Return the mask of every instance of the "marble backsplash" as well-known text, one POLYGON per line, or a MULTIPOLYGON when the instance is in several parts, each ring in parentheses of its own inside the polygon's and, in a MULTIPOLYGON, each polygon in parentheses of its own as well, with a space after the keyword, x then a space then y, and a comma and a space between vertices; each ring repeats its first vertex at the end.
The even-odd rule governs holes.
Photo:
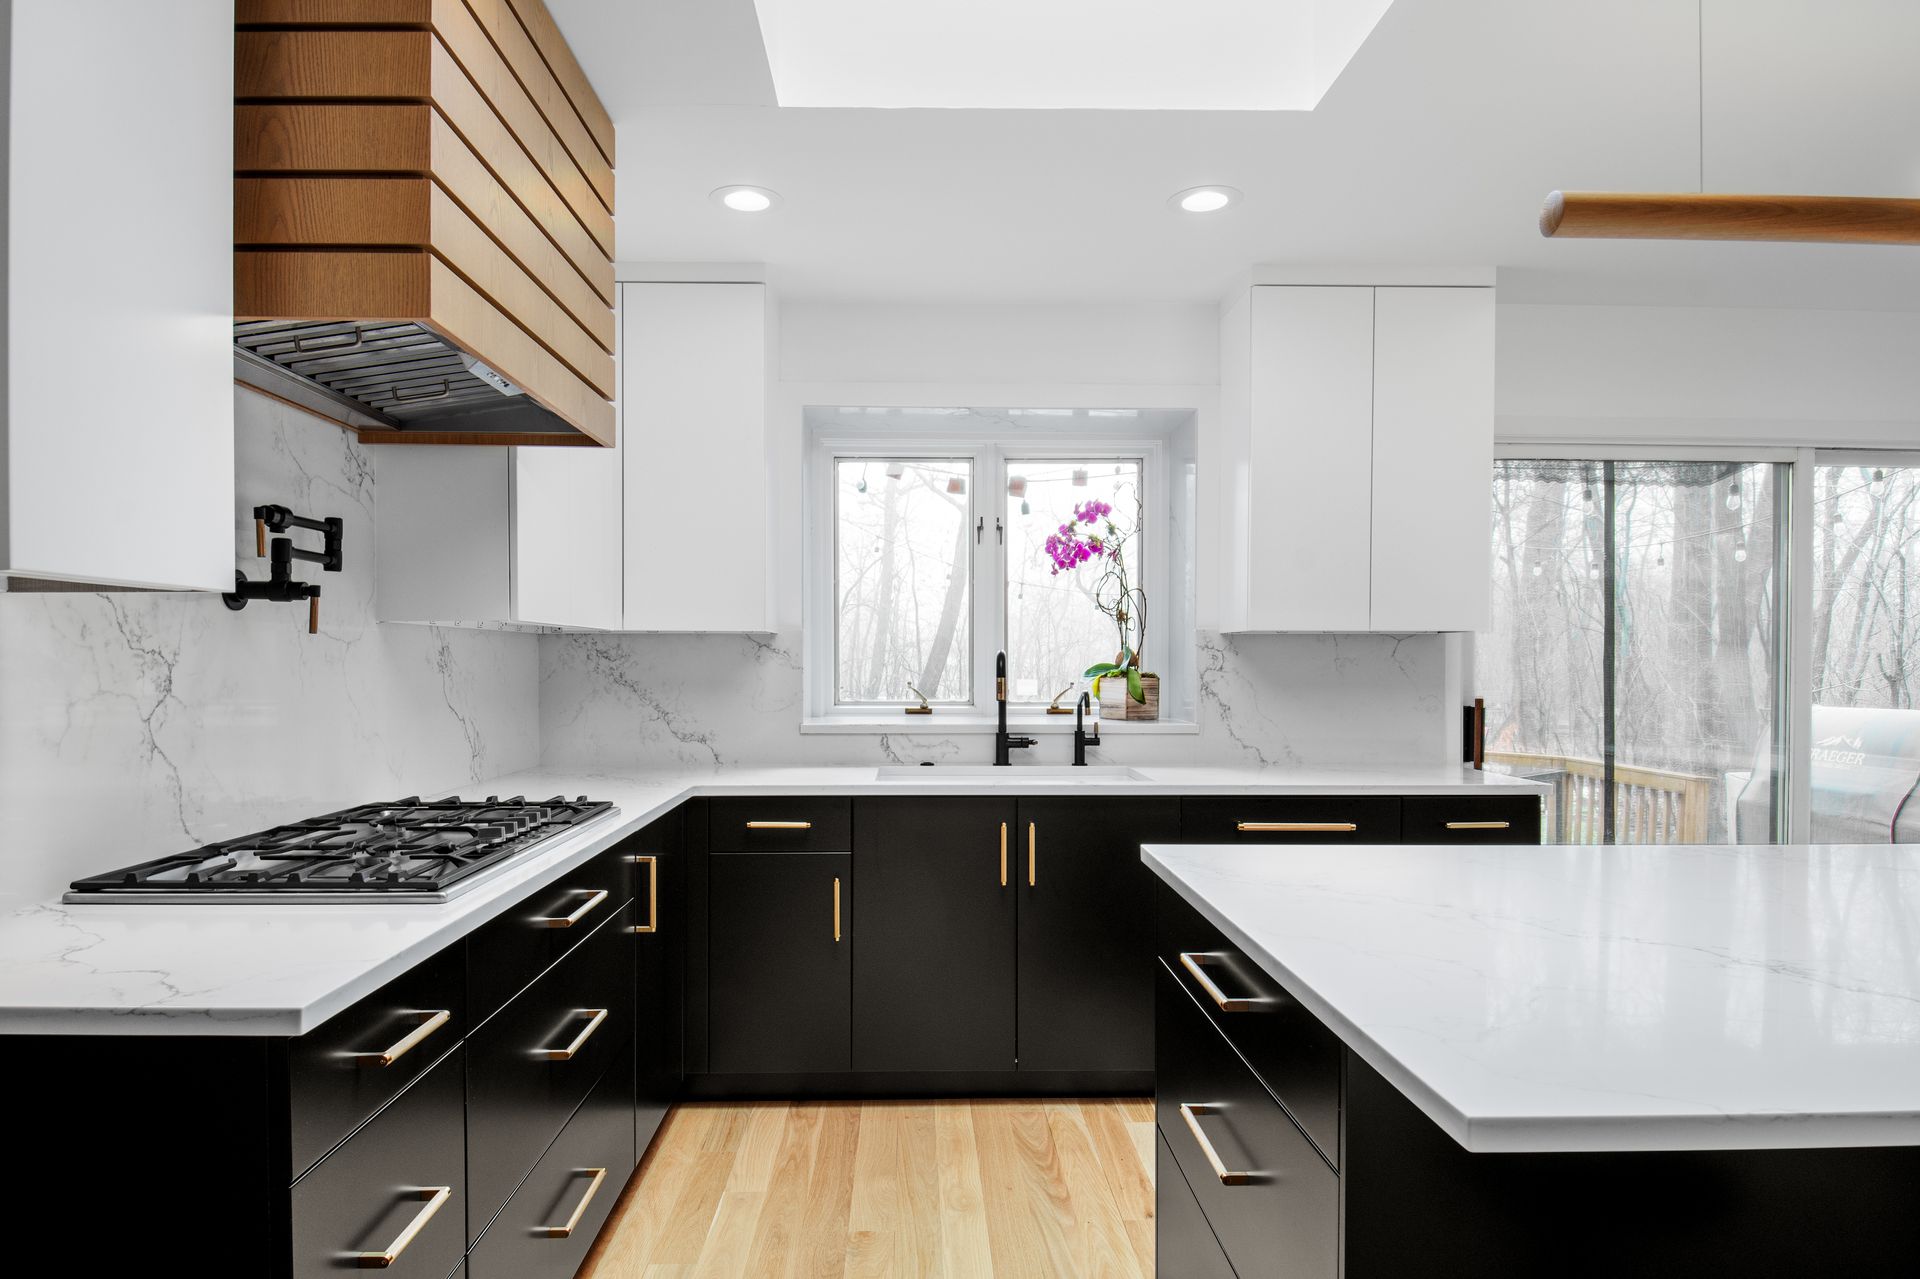
POLYGON ((374 456, 345 431, 236 388, 236 562, 256 576, 250 506, 275 501, 304 514, 344 516, 346 565, 340 574, 324 574, 320 634, 306 635, 306 606, 259 603, 231 612, 217 596, 153 593, 0 594, 0 810, 7 836, 0 868, 0 896, 53 894, 72 878, 361 801, 444 789, 529 767, 538 761, 536 636, 374 623, 374 456))
MULTIPOLYGON (((929 732, 849 735, 800 733, 804 704, 799 635, 790 633, 764 637, 708 635, 550 635, 540 638, 540 728, 543 763, 548 766, 630 768, 669 764, 728 765, 919 763, 923 760, 990 763, 992 743, 985 735, 929 732)), ((1443 636, 1316 635, 1226 636, 1203 632, 1198 639, 1198 734, 1133 734, 1123 725, 1107 725, 1100 762, 1137 765, 1297 765, 1441 762, 1454 719, 1445 711, 1447 652, 1443 636)), ((1071 757, 1068 738, 1049 735, 1036 750, 1040 763, 1067 763, 1071 757)))

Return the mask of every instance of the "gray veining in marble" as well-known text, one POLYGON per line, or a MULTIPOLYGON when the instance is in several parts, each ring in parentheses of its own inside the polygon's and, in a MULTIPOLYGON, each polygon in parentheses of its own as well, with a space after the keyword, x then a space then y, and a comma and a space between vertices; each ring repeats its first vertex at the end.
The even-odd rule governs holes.
MULTIPOLYGON (((768 635, 549 635, 539 639, 542 761, 550 766, 633 767, 979 761, 991 750, 979 737, 922 730, 846 736, 803 734, 804 688, 798 633, 768 635)), ((1198 636, 1198 734, 1126 736, 1127 725, 1111 726, 1099 757, 1106 763, 1286 766, 1420 761, 1441 762, 1448 737, 1444 699, 1446 651, 1443 636, 1327 635, 1226 636, 1204 631, 1198 636)), ((1040 748, 1050 761, 1064 762, 1065 743, 1049 736, 1040 748)))
POLYGON ((237 614, 212 595, 157 593, 0 594, 0 806, 8 841, 0 863, 0 897, 45 897, 75 877, 355 802, 450 787, 526 767, 537 759, 537 639, 533 636, 388 625, 373 622, 375 453, 332 425, 237 388, 235 562, 257 577, 250 507, 267 501, 346 520, 344 572, 318 575, 323 587, 320 634, 306 635, 304 606, 253 603, 237 614))

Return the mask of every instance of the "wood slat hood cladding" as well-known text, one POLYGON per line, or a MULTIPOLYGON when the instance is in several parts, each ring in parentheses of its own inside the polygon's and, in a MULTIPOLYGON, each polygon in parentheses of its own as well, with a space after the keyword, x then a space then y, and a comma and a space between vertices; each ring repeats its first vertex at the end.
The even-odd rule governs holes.
MULTIPOLYGON (((595 443, 613 443, 613 125, 541 0, 237 0, 235 60, 235 312, 243 318, 415 321, 475 355, 595 443)), ((528 442, 524 434, 479 436, 454 423, 364 435, 371 442, 528 442)), ((587 442, 557 434, 553 443, 587 442)))

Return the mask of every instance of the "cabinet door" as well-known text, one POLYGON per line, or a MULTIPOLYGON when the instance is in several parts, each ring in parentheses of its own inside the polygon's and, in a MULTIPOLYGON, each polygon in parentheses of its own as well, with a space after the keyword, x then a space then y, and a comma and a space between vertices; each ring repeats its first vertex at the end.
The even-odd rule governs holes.
POLYGON ((1374 453, 1372 430, 1373 290, 1365 287, 1263 286, 1251 290, 1245 521, 1239 528, 1246 566, 1243 629, 1258 631, 1366 631, 1369 627, 1369 489, 1374 453))
POLYGON ((684 1078, 685 968, 685 808, 679 809, 651 824, 623 846, 635 860, 636 922, 636 1150, 644 1153, 680 1092, 684 1078))
POLYGON ((621 286, 621 449, 624 473, 625 629, 639 631, 757 631, 770 629, 768 602, 766 412, 768 309, 765 285, 747 283, 632 283, 621 286))
POLYGON ((1010 800, 918 797, 858 800, 854 816, 854 862, 861 895, 860 957, 853 974, 853 1068, 867 1071, 1011 1070, 1015 1063, 1015 804, 1010 800))
POLYGON ((796 852, 792 853, 714 853, 709 861, 710 1069, 719 1074, 841 1072, 850 1069, 850 1044, 853 905, 851 853, 796 852))
POLYGON ((1018 960, 1018 1068, 1027 1071, 1151 1071, 1153 1064, 1154 935, 1152 877, 1140 859, 1141 844, 1177 838, 1179 811, 1176 797, 1114 799, 1022 798, 1017 810, 1018 960))
POLYGON ((1490 508, 1494 422, 1494 301, 1490 288, 1377 288, 1373 412, 1371 629, 1377 631, 1471 631, 1488 629, 1491 576, 1487 513, 1490 508))
POLYGON ((577 628, 616 630, 622 625, 622 554, 621 463, 618 448, 514 448, 513 452, 510 587, 512 621, 577 628))

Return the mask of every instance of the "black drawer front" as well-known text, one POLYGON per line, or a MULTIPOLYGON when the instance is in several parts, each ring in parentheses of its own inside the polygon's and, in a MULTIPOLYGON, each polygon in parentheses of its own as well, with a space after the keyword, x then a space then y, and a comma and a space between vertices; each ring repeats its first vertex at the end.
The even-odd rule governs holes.
POLYGON ((624 1054, 604 1075, 474 1247, 468 1262, 470 1279, 567 1279, 574 1275, 610 1213, 635 1165, 632 1058, 624 1054))
POLYGON ((468 937, 469 1015, 476 1026, 492 1015, 547 968, 568 953, 632 897, 634 840, 629 838, 553 883, 537 891, 468 937))
POLYGON ((1249 959, 1170 886, 1157 883, 1158 949, 1166 967, 1306 1132, 1330 1164, 1338 1165, 1341 1100, 1341 1044, 1336 1035, 1249 959))
POLYGON ((290 1179, 305 1171, 457 1043, 467 1031, 464 947, 456 943, 289 1044, 290 1179))
POLYGON ((1542 799, 1531 796, 1425 796, 1404 798, 1402 813, 1402 842, 1412 844, 1537 844, 1541 842, 1542 799))
MULTIPOLYGON (((467 1044, 468 1065, 469 1239, 478 1236, 613 1060, 631 1046, 633 1038, 633 912, 630 905, 605 922, 582 944, 471 1036, 467 1044), (573 1047, 571 1058, 550 1056, 573 1047)), ((623 1125, 631 1137, 631 1114, 623 1125)))
POLYGON ((1338 1177, 1163 965, 1158 1003, 1156 1120, 1225 1253, 1237 1272, 1283 1279, 1335 1279, 1338 1273, 1338 1177), (1228 1175, 1224 1181, 1206 1156, 1209 1146, 1228 1175), (1198 1136, 1181 1109, 1189 1107, 1198 1136))
POLYGON ((384 1274, 422 1279, 442 1279, 461 1261, 466 1241, 462 1226, 466 1199, 462 1101, 462 1061, 458 1049, 433 1066, 372 1121, 295 1184, 291 1193, 293 1279, 330 1279, 348 1269, 382 1268, 384 1274), (396 1258, 383 1268, 374 1260, 357 1263, 354 1254, 381 1254, 404 1240, 396 1258), (410 1227, 424 1216, 428 1219, 408 1238, 410 1227))
POLYGON ((1193 797, 1182 801, 1182 838, 1189 842, 1228 843, 1337 843, 1388 844, 1400 842, 1401 801, 1397 797, 1365 796, 1293 796, 1193 797))
POLYGON ((709 809, 709 847, 712 852, 850 851, 852 846, 852 802, 847 798, 816 797, 712 799, 709 809))
POLYGON ((1156 1275, 1174 1279, 1233 1279, 1237 1278, 1168 1145, 1165 1134, 1156 1133, 1156 1198, 1155 1213, 1156 1275))

